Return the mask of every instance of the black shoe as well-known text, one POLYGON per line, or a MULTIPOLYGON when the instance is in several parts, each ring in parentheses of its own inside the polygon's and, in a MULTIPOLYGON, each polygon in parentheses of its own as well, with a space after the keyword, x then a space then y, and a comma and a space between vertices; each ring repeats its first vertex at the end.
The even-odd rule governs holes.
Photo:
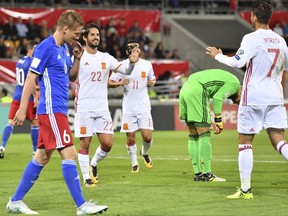
POLYGON ((138 173, 139 171, 139 165, 136 165, 132 166, 131 174, 132 173, 138 173))
POLYGON ((86 179, 84 183, 84 186, 87 187, 94 187, 98 185, 96 184, 90 179, 86 179))
POLYGON ((0 159, 4 159, 4 150, 2 149, 0 149, 0 159))
POLYGON ((202 181, 213 182, 211 181, 216 182, 222 182, 226 181, 226 179, 218 177, 212 173, 210 172, 208 173, 203 173, 202 176, 202 181))
POLYGON ((98 177, 97 166, 94 166, 90 165, 89 171, 89 175, 94 184, 97 184, 99 181, 98 177))
POLYGON ((194 177, 194 181, 203 181, 202 178, 202 172, 198 172, 200 173, 196 173, 194 177))
POLYGON ((140 155, 142 155, 144 160, 144 163, 147 168, 152 168, 153 164, 151 159, 149 155, 147 154, 145 155, 144 156, 140 150, 140 155))

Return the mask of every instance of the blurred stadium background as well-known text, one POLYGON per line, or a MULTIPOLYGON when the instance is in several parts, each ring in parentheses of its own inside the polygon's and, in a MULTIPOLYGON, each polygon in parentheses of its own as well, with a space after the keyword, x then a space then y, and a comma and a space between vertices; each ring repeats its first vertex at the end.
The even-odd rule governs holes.
MULTIPOLYGON (((242 81, 245 68, 237 69, 222 65, 205 54, 205 48, 209 45, 221 48, 225 54, 233 55, 236 51, 244 34, 253 31, 250 25, 250 7, 251 1, 243 0, 223 0, 219 1, 205 0, 96 0, 0 0, 0 88, 7 88, 12 97, 15 83, 15 65, 18 58, 25 54, 24 45, 31 39, 40 41, 53 32, 55 22, 64 9, 75 9, 83 16, 86 23, 95 22, 101 29, 102 35, 99 50, 108 52, 120 60, 126 57, 124 51, 125 40, 134 39, 139 42, 143 51, 143 58, 148 59, 152 62, 157 79, 157 85, 149 90, 152 104, 152 113, 154 118, 155 130, 185 130, 183 123, 178 120, 178 93, 189 74, 201 70, 211 68, 220 68, 228 70, 233 73, 242 81)), ((287 39, 288 35, 288 22, 287 0, 272 0, 274 13, 269 26, 287 39)), ((119 130, 121 119, 121 102, 122 88, 109 89, 109 101, 114 123, 114 129, 119 130)), ((224 107, 223 116, 226 129, 236 129, 237 108, 227 102, 224 107)), ((0 132, 7 121, 7 115, 10 105, 0 103, 0 132)), ((72 131, 74 114, 73 103, 75 84, 71 83, 69 118, 72 131)), ((288 98, 287 77, 283 75, 283 84, 285 91, 285 98, 288 98)), ((16 128, 15 133, 29 133, 30 127, 16 128)))

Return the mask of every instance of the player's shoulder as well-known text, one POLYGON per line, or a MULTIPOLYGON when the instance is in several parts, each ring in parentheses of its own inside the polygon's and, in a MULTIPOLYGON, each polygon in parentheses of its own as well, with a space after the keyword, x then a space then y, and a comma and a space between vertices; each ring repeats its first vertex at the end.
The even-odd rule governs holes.
POLYGON ((20 67, 24 65, 30 65, 32 58, 31 58, 28 56, 22 56, 17 62, 17 67, 20 67))
POLYGON ((107 52, 97 51, 97 54, 100 56, 107 57, 105 58, 109 57, 109 58, 113 57, 114 58, 112 55, 107 52))
POLYGON ((148 60, 141 58, 139 58, 139 63, 140 63, 147 66, 151 66, 152 68, 152 63, 148 60))
POLYGON ((51 36, 48 37, 42 41, 35 47, 35 51, 33 52, 42 52, 46 54, 51 53, 49 52, 53 52, 53 49, 50 49, 55 45, 55 41, 53 37, 51 36))

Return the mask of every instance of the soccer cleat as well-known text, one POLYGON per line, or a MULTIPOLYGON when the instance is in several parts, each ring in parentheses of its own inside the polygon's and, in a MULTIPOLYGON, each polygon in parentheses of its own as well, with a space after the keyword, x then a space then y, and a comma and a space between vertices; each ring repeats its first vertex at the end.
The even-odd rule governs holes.
POLYGON ((3 159, 4 157, 4 151, 6 151, 2 148, 0 148, 0 159, 3 159))
POLYGON ((104 212, 108 209, 108 206, 104 205, 97 205, 90 200, 89 202, 86 202, 83 204, 78 208, 77 209, 77 215, 89 215, 100 214, 104 212))
POLYGON ((145 166, 148 168, 152 168, 152 166, 153 164, 151 159, 149 155, 148 154, 144 155, 143 156, 141 151, 140 150, 140 155, 142 155, 144 160, 145 166))
POLYGON ((38 212, 32 210, 21 200, 15 201, 11 201, 11 199, 10 199, 6 206, 6 208, 9 214, 10 213, 16 213, 32 215, 38 215, 38 212))
POLYGON ((251 188, 249 189, 245 192, 240 188, 237 188, 237 189, 236 193, 227 196, 228 199, 237 199, 241 198, 246 199, 253 199, 253 195, 251 191, 251 188))
POLYGON ((202 178, 202 173, 200 172, 201 173, 196 173, 194 177, 194 181, 203 181, 202 178))
POLYGON ((90 179, 86 179, 83 185, 86 187, 94 187, 98 185, 96 184, 89 178, 90 179))
POLYGON ((213 182, 225 182, 226 180, 226 179, 218 177, 212 173, 210 171, 209 173, 205 173, 201 175, 202 179, 202 181, 213 182))
POLYGON ((94 166, 90 165, 89 169, 89 173, 90 177, 94 184, 97 184, 99 182, 98 175, 97 166, 94 166))
POLYGON ((132 173, 138 173, 139 171, 139 165, 136 165, 132 166, 131 174, 132 173))

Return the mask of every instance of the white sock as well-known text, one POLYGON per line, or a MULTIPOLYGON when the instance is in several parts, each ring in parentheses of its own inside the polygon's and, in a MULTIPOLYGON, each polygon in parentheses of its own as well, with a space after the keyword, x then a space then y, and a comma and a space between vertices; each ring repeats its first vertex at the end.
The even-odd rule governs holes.
POLYGON ((78 159, 80 167, 80 169, 82 173, 83 178, 84 182, 85 180, 90 178, 89 173, 89 154, 83 154, 78 152, 78 159))
POLYGON ((142 141, 142 151, 141 149, 142 155, 144 155, 148 154, 148 152, 151 146, 152 146, 152 141, 153 141, 152 139, 150 143, 148 143, 143 140, 142 141))
POLYGON ((238 147, 239 152, 238 161, 240 175, 241 185, 241 189, 244 191, 246 191, 251 188, 251 175, 253 167, 253 155, 252 144, 239 144, 238 147))
POLYGON ((128 154, 129 155, 132 166, 138 165, 137 156, 137 147, 136 143, 133 145, 127 145, 126 143, 126 147, 128 154))
POLYGON ((92 159, 90 163, 92 166, 97 166, 98 162, 99 162, 105 158, 108 154, 110 152, 106 152, 102 150, 100 146, 98 146, 98 148, 96 150, 95 154, 92 159))
POLYGON ((284 140, 283 140, 279 142, 276 147, 278 152, 283 155, 286 160, 288 160, 288 143, 284 140))

